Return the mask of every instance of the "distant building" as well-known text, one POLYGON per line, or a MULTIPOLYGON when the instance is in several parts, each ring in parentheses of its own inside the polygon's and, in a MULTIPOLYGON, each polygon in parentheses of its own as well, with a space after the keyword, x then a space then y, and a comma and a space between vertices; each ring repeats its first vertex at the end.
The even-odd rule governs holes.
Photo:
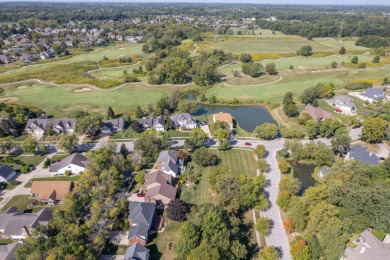
POLYGON ((358 238, 352 242, 357 246, 353 248, 348 246, 345 251, 344 256, 340 259, 345 260, 379 260, 390 259, 390 235, 388 234, 382 242, 377 238, 370 232, 370 231, 366 230, 360 234, 358 238))
POLYGON ((85 171, 86 166, 88 162, 87 163, 87 159, 85 155, 80 153, 74 153, 65 158, 59 162, 56 162, 51 165, 49 169, 49 172, 54 175, 64 175, 66 171, 68 171, 72 174, 76 174, 77 175, 85 171))
POLYGON ((63 118, 61 119, 55 119, 53 123, 52 129, 57 133, 65 133, 63 134, 71 133, 71 134, 75 132, 76 124, 76 119, 74 118, 63 118))
POLYGON ((302 113, 305 112, 309 114, 314 120, 320 121, 327 118, 334 118, 334 116, 330 113, 318 107, 315 107, 309 104, 302 112, 302 113))
POLYGON ((331 105, 335 107, 336 108, 336 112, 345 113, 351 113, 356 111, 356 107, 354 102, 353 99, 343 95, 339 96, 336 96, 330 101, 331 105), (341 111, 338 111, 339 110, 341 111))
POLYGON ((230 130, 233 130, 234 124, 234 119, 231 114, 227 113, 219 112, 221 113, 213 114, 213 121, 214 123, 218 121, 222 122, 226 122, 229 126, 230 130))
POLYGON ((46 129, 49 128, 51 128, 53 124, 53 121, 48 119, 46 116, 41 116, 41 117, 34 119, 28 119, 25 129, 26 132, 31 134, 34 135, 42 135, 44 134, 46 129))
POLYGON ((380 163, 380 159, 373 153, 366 150, 366 149, 359 145, 355 145, 357 146, 352 147, 351 151, 349 152, 345 158, 345 160, 354 160, 359 161, 363 163, 372 165, 376 165, 380 163))
POLYGON ((382 100, 386 101, 387 100, 387 96, 385 91, 383 89, 377 88, 369 88, 365 90, 358 96, 359 99, 370 102, 371 103, 378 102, 376 101, 382 100))

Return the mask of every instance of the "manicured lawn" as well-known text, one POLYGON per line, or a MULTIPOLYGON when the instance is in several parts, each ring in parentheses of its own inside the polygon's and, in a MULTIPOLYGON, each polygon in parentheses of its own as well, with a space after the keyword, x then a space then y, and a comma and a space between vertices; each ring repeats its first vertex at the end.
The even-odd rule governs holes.
POLYGON ((161 259, 162 260, 167 260, 174 259, 174 255, 173 248, 175 244, 178 240, 178 231, 182 224, 183 223, 167 220, 167 226, 163 232, 157 234, 157 237, 153 235, 151 241, 147 246, 151 251, 150 254, 150 259, 153 260, 161 259))
POLYGON ((0 189, 9 190, 13 190, 16 186, 20 184, 21 183, 16 181, 16 184, 10 182, 6 183, 1 183, 0 186, 1 188, 0 189))
POLYGON ((132 83, 112 91, 105 91, 92 89, 82 92, 74 92, 80 87, 62 86, 34 85, 32 88, 18 89, 15 87, 4 87, 5 91, 3 97, 13 97, 17 98, 19 103, 29 104, 37 106, 47 112, 47 114, 51 114, 57 117, 69 116, 73 110, 77 109, 92 112, 97 112, 106 113, 107 107, 111 106, 116 113, 127 112, 131 111, 135 113, 136 106, 144 106, 157 102, 161 97, 166 96, 175 90, 183 89, 184 87, 168 85, 160 86, 148 86, 141 83, 132 83))
POLYGON ((0 211, 0 212, 4 212, 12 206, 14 206, 18 208, 19 210, 23 211, 27 209, 28 203, 28 197, 29 199, 30 195, 15 195, 9 202, 4 205, 0 211))
POLYGON ((169 130, 168 133, 170 137, 188 137, 190 132, 191 131, 181 131, 169 130))
POLYGON ((326 111, 331 113, 335 115, 338 114, 334 112, 335 108, 331 106, 323 100, 318 100, 318 106, 326 111))
POLYGON ((16 160, 21 160, 23 163, 32 165, 36 167, 39 164, 46 158, 46 155, 41 156, 39 155, 36 155, 32 156, 16 156, 12 158, 16 160))
POLYGON ((372 232, 373 234, 378 240, 383 241, 383 240, 387 233, 381 230, 373 230, 372 232))
POLYGON ((0 245, 5 245, 13 243, 13 240, 11 239, 0 239, 0 245))
POLYGON ((27 188, 31 187, 32 182, 35 181, 76 181, 81 177, 78 175, 76 176, 57 176, 53 177, 39 178, 35 178, 31 179, 28 183, 26 183, 24 187, 28 187, 27 188))
POLYGON ((181 198, 182 199, 190 203, 200 205, 200 204, 214 202, 215 195, 211 189, 209 182, 208 177, 212 171, 219 167, 223 167, 230 170, 234 175, 246 174, 252 177, 256 176, 257 171, 256 169, 254 155, 252 151, 248 150, 233 149, 228 151, 219 151, 213 149, 212 152, 216 154, 221 159, 221 163, 217 166, 209 167, 202 169, 195 166, 195 172, 199 171, 202 175, 200 182, 195 187, 195 189, 189 189, 184 186, 181 198))

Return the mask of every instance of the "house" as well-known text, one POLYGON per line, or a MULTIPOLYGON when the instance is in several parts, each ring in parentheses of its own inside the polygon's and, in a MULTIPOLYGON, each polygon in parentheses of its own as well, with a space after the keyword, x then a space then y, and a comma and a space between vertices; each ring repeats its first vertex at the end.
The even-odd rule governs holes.
POLYGON ((358 238, 353 241, 355 248, 347 247, 345 251, 344 256, 340 259, 347 260, 377 260, 390 259, 390 240, 385 238, 382 242, 372 234, 369 230, 366 230, 360 234, 358 238))
POLYGON ((148 128, 153 128, 157 130, 158 131, 164 131, 165 123, 164 117, 161 114, 160 116, 141 119, 137 120, 143 130, 150 129, 148 128))
POLYGON ((150 250, 138 243, 134 243, 132 246, 128 247, 125 253, 124 260, 148 260, 149 258, 150 250))
POLYGON ((34 119, 28 119, 25 129, 26 132, 33 135, 42 135, 45 133, 45 129, 50 128, 52 127, 53 123, 53 121, 48 119, 46 116, 41 116, 41 117, 34 119))
POLYGON ((337 96, 333 98, 330 102, 331 105, 335 107, 337 112, 346 113, 351 113, 356 111, 356 107, 354 102, 353 99, 343 95, 339 96, 337 96))
POLYGON ((11 56, 7 55, 0 55, 0 62, 4 64, 8 64, 16 60, 11 56))
POLYGON ((187 113, 179 113, 181 114, 176 114, 171 116, 170 119, 173 121, 175 128, 179 128, 192 129, 197 127, 197 122, 196 120, 191 114, 187 113))
POLYGON ((0 231, 4 238, 19 239, 23 239, 28 237, 33 229, 39 225, 47 225, 52 216, 52 211, 48 208, 44 208, 36 213, 26 213, 20 212, 17 208, 12 206, 4 213, 0 215, 0 231))
POLYGON ((14 260, 16 259, 15 255, 16 249, 23 243, 17 242, 12 242, 14 243, 4 245, 0 245, 0 260, 14 260))
POLYGON ((72 174, 76 174, 76 175, 81 173, 84 172, 87 164, 87 159, 85 155, 80 153, 74 153, 65 158, 59 162, 52 163, 49 169, 49 172, 54 175, 64 175, 66 171, 70 172, 72 174))
POLYGON ((64 200, 65 196, 69 194, 73 188, 73 182, 69 181, 33 181, 31 187, 30 192, 35 199, 40 202, 47 203, 50 205, 53 205, 64 200))
POLYGON ((355 145, 357 146, 352 147, 351 151, 349 152, 345 158, 345 160, 354 160, 359 161, 363 163, 372 165, 376 165, 380 163, 380 159, 374 154, 373 153, 366 150, 366 149, 359 145, 355 145))
POLYGON ((172 200, 176 198, 177 188, 172 185, 172 175, 163 172, 159 170, 145 174, 145 181, 142 187, 142 189, 145 194, 145 201, 154 202, 159 205, 166 205, 172 200))
POLYGON ((335 117, 330 113, 318 107, 315 107, 309 104, 302 112, 306 112, 307 113, 315 120, 320 121, 324 119, 330 118, 330 119, 335 117))
POLYGON ((53 123, 52 129, 57 133, 63 133, 65 134, 70 133, 74 133, 76 124, 76 119, 74 118, 64 118, 60 119, 55 119, 53 123))
POLYGON ((68 47, 73 47, 73 42, 71 41, 65 41, 65 45, 68 47))
POLYGON ((49 51, 44 51, 40 54, 40 58, 43 59, 48 59, 53 58, 52 52, 51 54, 49 51))
POLYGON ((155 206, 153 203, 141 202, 129 202, 129 215, 128 219, 130 228, 128 234, 128 245, 130 246, 138 242, 140 245, 145 246, 148 241, 149 230, 150 230, 152 225, 153 219, 155 212, 155 206))
POLYGON ((365 90, 359 95, 358 96, 359 99, 372 103, 376 102, 380 100, 387 100, 387 96, 384 90, 383 89, 375 88, 369 88, 365 90))
POLYGON ((178 152, 174 150, 170 150, 168 151, 164 151, 160 152, 160 154, 154 166, 154 169, 163 171, 163 172, 171 175, 175 177, 182 172, 183 164, 182 160, 179 160, 178 156, 178 152))
POLYGON ((12 180, 16 175, 16 171, 11 167, 6 165, 2 165, 1 167, 0 165, 0 183, 3 182, 8 182, 12 180))
POLYGON ((325 166, 321 168, 320 167, 319 176, 321 179, 324 179, 329 172, 330 172, 330 168, 326 166, 325 166))
POLYGON ((227 113, 219 112, 221 113, 213 114, 213 121, 214 123, 218 121, 222 122, 226 122, 229 126, 230 130, 233 130, 234 124, 234 119, 231 114, 227 113))
POLYGON ((125 121, 122 117, 120 118, 108 120, 102 120, 103 124, 103 126, 101 130, 102 132, 102 134, 110 134, 115 133, 119 131, 121 132, 125 130, 125 121))

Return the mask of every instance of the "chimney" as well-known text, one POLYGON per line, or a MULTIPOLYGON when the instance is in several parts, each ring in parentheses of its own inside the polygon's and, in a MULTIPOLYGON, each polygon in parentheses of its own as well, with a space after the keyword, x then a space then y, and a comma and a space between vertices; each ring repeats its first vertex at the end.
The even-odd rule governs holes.
POLYGON ((26 226, 24 226, 20 229, 22 229, 22 232, 26 238, 27 237, 29 236, 29 232, 26 226))

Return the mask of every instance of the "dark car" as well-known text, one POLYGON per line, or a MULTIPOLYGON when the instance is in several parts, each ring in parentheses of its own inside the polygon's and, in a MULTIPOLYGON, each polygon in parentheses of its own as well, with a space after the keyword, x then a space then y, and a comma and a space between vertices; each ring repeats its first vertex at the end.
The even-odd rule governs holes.
POLYGON ((245 146, 252 146, 252 144, 248 142, 245 142, 245 146))

